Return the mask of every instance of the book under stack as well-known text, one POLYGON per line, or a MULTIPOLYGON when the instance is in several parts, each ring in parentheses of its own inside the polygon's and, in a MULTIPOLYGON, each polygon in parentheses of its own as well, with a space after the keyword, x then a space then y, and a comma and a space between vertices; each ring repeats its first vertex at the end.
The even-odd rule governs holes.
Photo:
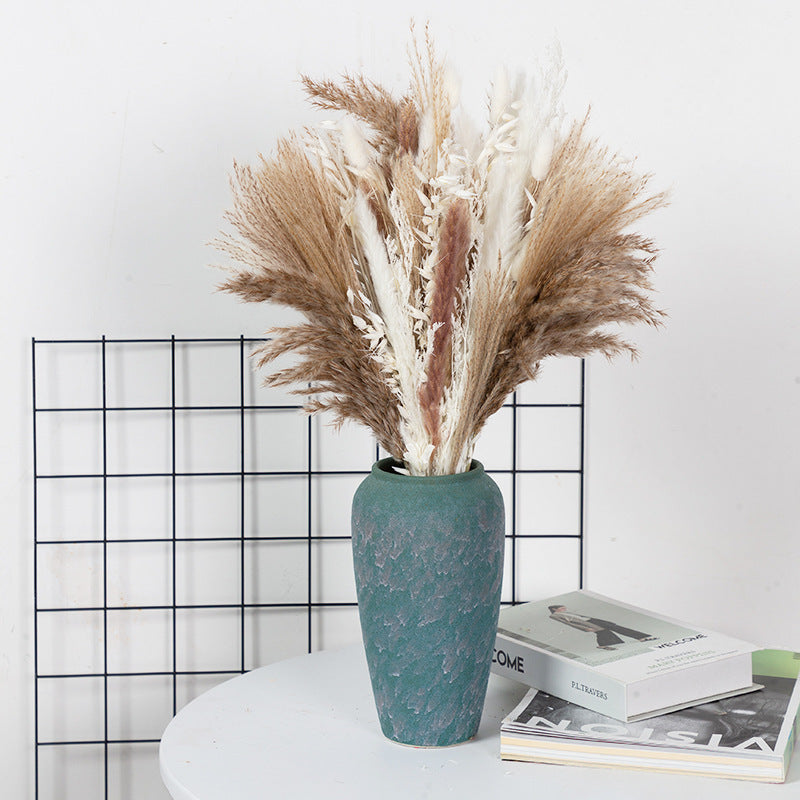
POLYGON ((758 650, 753 645, 636 608, 590 592, 579 591, 502 610, 492 670, 533 687, 501 725, 501 758, 559 764, 634 768, 774 782, 784 782, 798 723, 800 654, 779 650, 758 650))

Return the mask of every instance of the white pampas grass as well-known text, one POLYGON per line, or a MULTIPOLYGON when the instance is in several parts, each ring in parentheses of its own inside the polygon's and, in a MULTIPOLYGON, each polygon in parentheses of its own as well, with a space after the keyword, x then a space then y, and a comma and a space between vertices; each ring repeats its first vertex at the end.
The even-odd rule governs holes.
POLYGON ((348 164, 352 170, 358 173, 366 173, 374 161, 374 157, 357 123, 349 118, 344 118, 340 124, 342 148, 348 164))
POLYGON ((546 177, 549 169, 555 146, 555 137, 553 131, 548 129, 542 132, 536 144, 530 170, 531 176, 535 181, 543 181, 546 177))
POLYGON ((507 70, 504 65, 500 65, 497 69, 494 81, 490 104, 490 121, 493 125, 497 125, 501 120, 502 116, 506 111, 507 107, 511 101, 510 89, 507 70))

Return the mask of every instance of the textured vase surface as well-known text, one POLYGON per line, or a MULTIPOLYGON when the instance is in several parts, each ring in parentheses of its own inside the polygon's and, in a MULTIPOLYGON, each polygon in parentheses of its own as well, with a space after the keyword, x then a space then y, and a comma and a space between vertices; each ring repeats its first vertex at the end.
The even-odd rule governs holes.
POLYGON ((468 740, 476 734, 483 707, 496 634, 503 569, 504 539, 504 510, 502 493, 476 460, 469 472, 448 476, 410 477, 391 471, 392 458, 377 462, 355 493, 352 511, 352 540, 360 620, 375 701, 383 734, 393 741, 416 746, 447 746, 468 740))

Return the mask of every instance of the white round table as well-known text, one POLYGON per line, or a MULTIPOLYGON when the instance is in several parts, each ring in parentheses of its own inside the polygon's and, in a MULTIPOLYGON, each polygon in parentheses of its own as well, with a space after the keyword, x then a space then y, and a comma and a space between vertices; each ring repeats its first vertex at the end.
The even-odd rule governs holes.
POLYGON ((499 724, 525 693, 525 686, 491 675, 486 704, 478 736, 466 744, 440 749, 418 749, 392 743, 380 734, 362 646, 353 646, 340 650, 319 652, 260 668, 218 685, 183 708, 167 727, 159 746, 162 779, 174 800, 264 800, 268 798, 298 798, 409 800, 444 798, 559 798, 672 800, 676 797, 701 797, 705 800, 773 800, 800 799, 800 753, 794 760, 787 783, 782 785, 588 767, 567 767, 503 761, 499 758, 499 724))

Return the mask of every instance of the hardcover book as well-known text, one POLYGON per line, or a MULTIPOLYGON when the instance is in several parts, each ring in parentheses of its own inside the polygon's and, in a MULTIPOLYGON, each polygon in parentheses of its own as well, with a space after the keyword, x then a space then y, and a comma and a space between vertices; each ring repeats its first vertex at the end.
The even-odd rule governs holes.
POLYGON ((800 721, 797 710, 800 705, 800 654, 782 650, 760 650, 752 655, 754 678, 764 686, 762 690, 692 707, 641 722, 623 723, 537 690, 531 690, 501 725, 501 758, 511 760, 571 765, 612 766, 770 782, 784 782, 800 721))
POLYGON ((758 648, 745 642, 661 616, 582 589, 533 603, 501 609, 492 669, 496 673, 516 680, 555 696, 622 721, 635 721, 727 696, 757 689, 753 683, 751 652, 758 648))

